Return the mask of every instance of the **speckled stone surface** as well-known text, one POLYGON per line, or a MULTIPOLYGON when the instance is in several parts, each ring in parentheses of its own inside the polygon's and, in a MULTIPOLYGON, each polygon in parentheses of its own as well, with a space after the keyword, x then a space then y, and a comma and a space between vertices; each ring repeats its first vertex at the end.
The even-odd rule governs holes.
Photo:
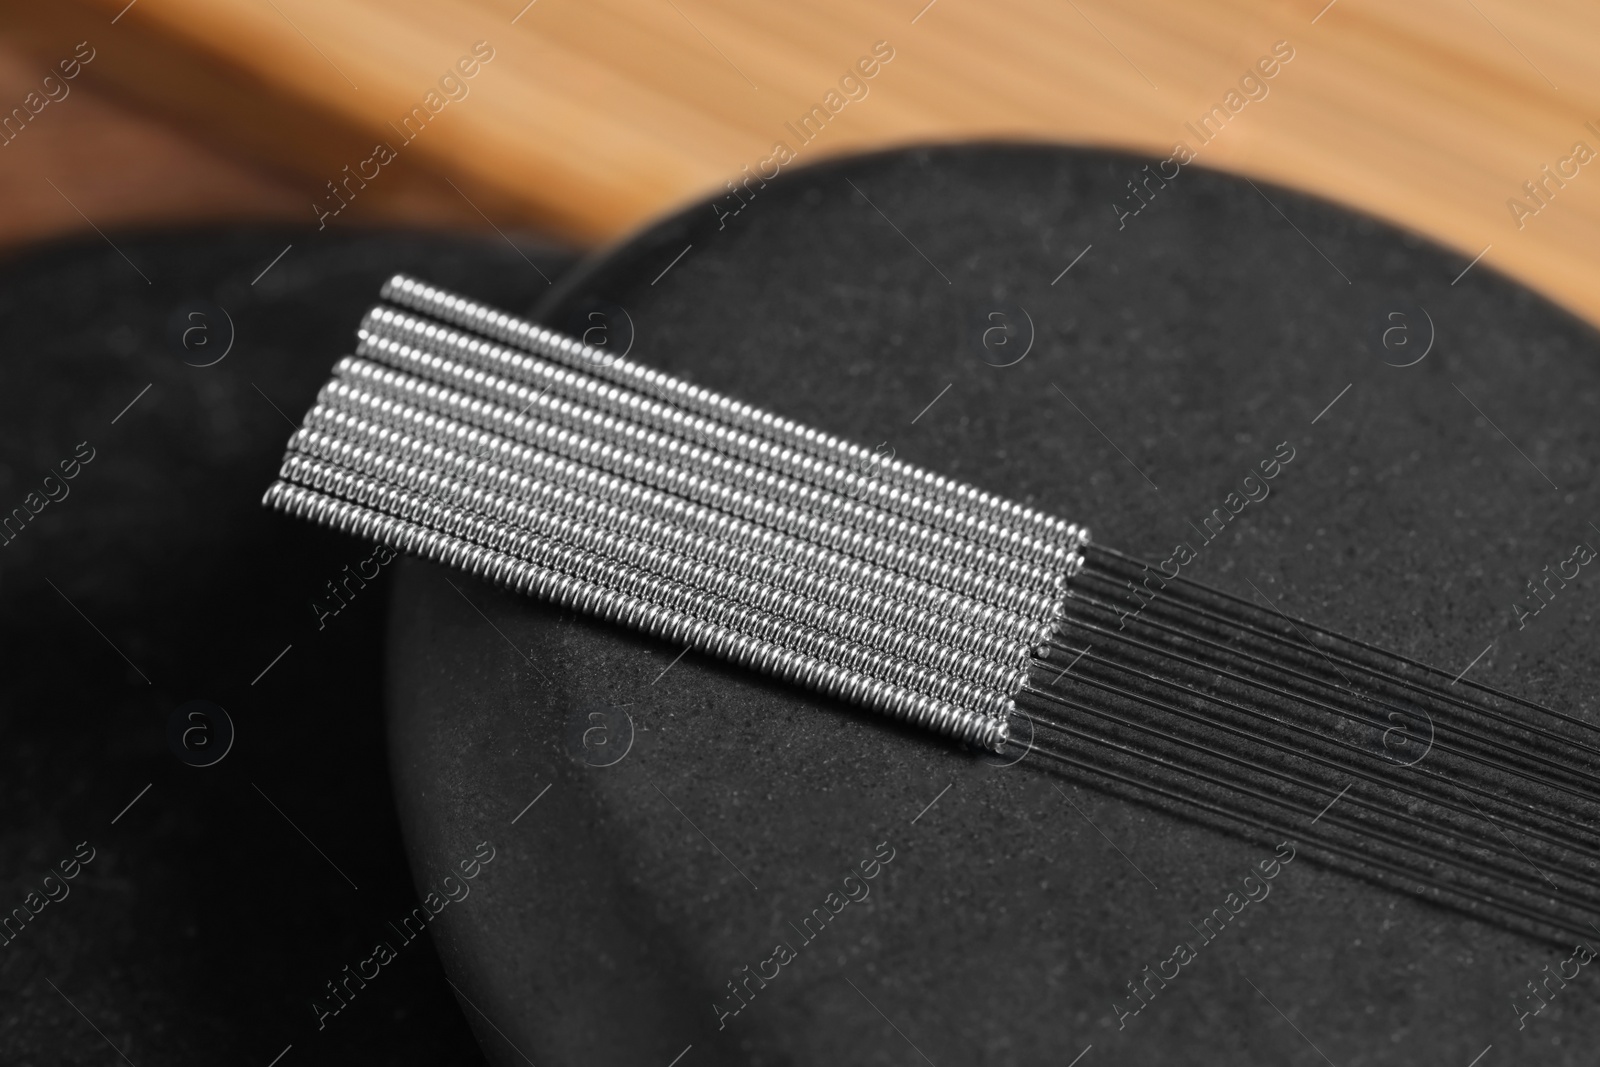
MULTIPOLYGON (((1112 1005, 1272 850, 1097 792, 1032 756, 1011 767, 734 668, 408 561, 395 576, 388 664, 389 740, 397 800, 420 885, 486 839, 498 854, 470 901, 441 915, 435 937, 493 1063, 799 1064, 1112 1063, 1466 1064, 1492 1043, 1484 1063, 1592 1063, 1600 1022, 1588 972, 1520 1031, 1511 995, 1569 953, 1300 859, 1121 1030, 1112 1005), (812 940, 799 927, 877 849, 894 856, 812 940), (726 983, 777 965, 777 976, 736 1000, 726 983)), ((627 311, 635 358, 1092 526, 1098 541, 1163 554, 1283 440, 1298 451, 1272 491, 1203 551, 1196 577, 1241 592, 1253 581, 1293 613, 1457 670, 1492 644, 1473 676, 1585 716, 1593 716, 1595 580, 1586 574, 1521 632, 1509 609, 1527 579, 1586 539, 1600 546, 1595 488, 1600 349, 1591 330, 1494 274, 1492 253, 1453 283, 1470 259, 1282 190, 1186 167, 1132 216, 1112 209, 1146 161, 1056 148, 977 147, 896 153, 796 171, 758 190, 734 216, 702 205, 585 264, 539 302, 539 315, 558 324, 601 302, 627 311)))

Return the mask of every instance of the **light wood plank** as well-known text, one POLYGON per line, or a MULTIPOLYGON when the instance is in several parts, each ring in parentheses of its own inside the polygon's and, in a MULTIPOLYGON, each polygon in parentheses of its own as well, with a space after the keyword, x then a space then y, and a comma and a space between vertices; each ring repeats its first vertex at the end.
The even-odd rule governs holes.
POLYGON ((396 141, 393 125, 476 40, 490 41, 497 56, 401 155, 401 163, 361 193, 358 218, 482 221, 442 179, 449 178, 502 227, 537 226, 586 244, 616 239, 674 207, 708 196, 787 140, 803 163, 882 146, 1001 137, 1128 148, 1166 156, 1179 138, 1199 147, 1187 128, 1279 40, 1289 40, 1296 55, 1200 154, 1197 163, 1294 186, 1409 227, 1472 257, 1492 245, 1479 267, 1503 270, 1600 323, 1600 167, 1585 167, 1519 228, 1506 203, 1581 140, 1600 152, 1600 85, 1591 58, 1600 52, 1600 7, 1571 0, 1522 7, 1507 0, 1336 0, 1205 0, 873 0, 806 0, 778 5, 746 0, 536 0, 351 0, 143 0, 111 26, 126 0, 66 0, 20 17, 53 33, 90 35, 110 61, 93 73, 106 85, 197 129, 300 188, 316 190, 370 141, 396 141), (803 149, 785 125, 809 110, 880 39, 896 50, 861 100, 851 103, 803 149))

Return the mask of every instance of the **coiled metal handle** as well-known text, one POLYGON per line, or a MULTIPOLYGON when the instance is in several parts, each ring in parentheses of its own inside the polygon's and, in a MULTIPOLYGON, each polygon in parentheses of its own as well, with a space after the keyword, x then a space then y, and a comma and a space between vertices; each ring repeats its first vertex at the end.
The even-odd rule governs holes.
MULTIPOLYGON (((320 433, 334 441, 364 445, 384 455, 403 455, 473 484, 503 486, 522 476, 570 487, 605 500, 621 503, 652 519, 681 528, 694 535, 760 551, 788 565, 815 571, 868 593, 903 602, 1008 640, 1041 641, 1062 606, 1060 600, 1050 603, 1045 621, 1013 612, 940 585, 786 533, 557 455, 405 406, 385 405, 381 418, 368 418, 371 408, 353 412, 320 402, 306 417, 301 434, 320 433)), ((300 435, 291 440, 291 448, 299 448, 300 435)))
MULTIPOLYGON (((878 650, 914 666, 932 668, 926 676, 895 677, 898 684, 999 715, 1009 708, 1009 696, 1026 682, 1026 656, 1016 657, 1008 664, 968 653, 927 637, 856 614, 764 580, 762 575, 735 571, 713 559, 697 559, 671 547, 629 535, 620 508, 597 501, 609 523, 594 523, 562 513, 573 510, 573 493, 560 487, 548 486, 552 507, 539 507, 535 502, 501 500, 479 488, 441 479, 435 474, 391 458, 378 462, 370 453, 340 466, 297 453, 287 457, 280 475, 286 480, 343 496, 387 513, 406 498, 433 500, 457 510, 465 521, 480 519, 527 534, 530 546, 542 539, 568 545, 726 600, 792 619, 802 628, 845 639, 857 647, 878 650), (382 464, 384 481, 360 474, 361 467, 382 464)), ((788 573, 786 583, 807 584, 807 576, 788 573)), ((482 527, 473 527, 472 541, 482 527)))
POLYGON ((858 560, 815 546, 602 474, 586 479, 576 466, 551 456, 554 477, 524 473, 524 465, 473 457, 405 434, 385 432, 371 423, 317 407, 292 441, 290 449, 373 476, 398 481, 395 471, 401 461, 431 472, 446 485, 480 491, 494 515, 501 518, 514 506, 556 507, 633 536, 699 558, 711 559, 859 615, 1001 662, 1014 652, 1020 640, 1042 641, 1051 627, 1014 616, 858 560), (969 613, 983 613, 976 624, 950 610, 959 598, 969 613), (1002 631, 991 626, 1001 618, 1010 625, 1002 631))
POLYGON ((1069 525, 1064 535, 1036 536, 1026 528, 957 507, 945 500, 920 494, 896 482, 857 471, 761 436, 670 405, 634 391, 394 309, 378 307, 369 311, 362 325, 357 355, 443 382, 454 382, 460 372, 441 372, 411 353, 437 357, 520 385, 634 422, 836 493, 842 501, 858 501, 1046 566, 1059 566, 1077 545, 1077 530, 1069 525))
MULTIPOLYGON (((277 482, 269 489, 264 503, 280 510, 377 541, 567 607, 658 636, 916 725, 967 742, 997 750, 1010 734, 1007 721, 953 706, 928 695, 906 690, 876 675, 851 669, 771 640, 789 628, 780 620, 739 609, 564 546, 555 546, 550 558, 570 571, 545 566, 444 533, 426 502, 414 502, 430 521, 418 523, 287 482, 277 482), (617 584, 601 584, 608 577, 617 584)), ((844 652, 842 644, 814 641, 817 650, 844 652)), ((871 656, 858 656, 872 670, 871 656)), ((515 542, 515 531, 505 536, 515 542)))
MULTIPOLYGON (((502 408, 531 414, 535 425, 561 427, 593 439, 668 459, 676 467, 711 475, 732 491, 773 501, 877 538, 901 544, 920 554, 932 555, 1030 591, 1050 588, 1058 572, 1022 558, 769 470, 748 464, 687 441, 527 386, 481 371, 475 371, 392 340, 370 338, 364 347, 381 352, 389 377, 368 372, 369 362, 356 358, 344 373, 385 382, 424 380, 502 408)), ((430 397, 440 395, 437 389, 422 391, 430 397)))
POLYGON ((870 469, 886 479, 913 486, 927 495, 993 514, 995 519, 1067 542, 1082 543, 1088 536, 1084 528, 895 458, 880 460, 868 449, 677 378, 586 345, 577 340, 404 275, 395 275, 382 288, 380 298, 566 365, 741 429, 758 433, 811 455, 835 457, 841 465, 870 469))
POLYGON ((978 746, 1003 746, 1014 694, 1026 686, 1033 655, 1053 634, 1067 581, 1081 566, 1088 531, 903 462, 879 459, 865 449, 626 360, 608 363, 605 352, 399 276, 383 292, 420 315, 379 305, 363 321, 357 355, 343 358, 291 443, 267 505, 457 567, 508 587, 655 634, 978 746))
POLYGON ((626 449, 397 372, 349 357, 336 368, 346 378, 328 383, 320 399, 329 404, 356 404, 381 414, 386 402, 395 402, 489 429, 547 451, 588 464, 811 541, 947 587, 1000 608, 1042 618, 1059 604, 1059 588, 1067 570, 1051 576, 1051 590, 1037 592, 936 556, 921 554, 903 543, 887 540, 741 490, 712 476, 673 464, 667 457, 626 449))

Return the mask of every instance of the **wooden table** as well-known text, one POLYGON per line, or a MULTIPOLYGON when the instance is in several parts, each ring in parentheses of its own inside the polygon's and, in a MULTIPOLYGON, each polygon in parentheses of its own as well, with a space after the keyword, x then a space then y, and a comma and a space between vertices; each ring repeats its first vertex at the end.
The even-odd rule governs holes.
POLYGON ((65 232, 223 219, 283 219, 330 225, 399 224, 545 232, 584 246, 618 238, 656 215, 749 179, 837 154, 906 143, 1001 138, 1111 145, 1169 158, 1182 141, 1200 164, 1286 184, 1362 209, 1449 245, 1468 263, 1509 273, 1594 322, 1600 321, 1600 169, 1586 164, 1600 149, 1600 7, 1569 0, 1520 7, 1506 0, 1283 0, 1276 2, 1153 0, 821 0, 779 5, 740 0, 125 0, 62 0, 15 7, 0 58, 0 110, 24 106, 45 75, 85 40, 94 54, 61 100, 46 104, 0 152, 0 241, 11 244, 65 232))

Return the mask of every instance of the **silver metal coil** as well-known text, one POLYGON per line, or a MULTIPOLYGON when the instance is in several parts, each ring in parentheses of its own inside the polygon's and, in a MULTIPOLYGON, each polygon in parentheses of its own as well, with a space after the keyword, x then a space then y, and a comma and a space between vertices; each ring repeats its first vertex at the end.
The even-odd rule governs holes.
POLYGON ((842 466, 873 470, 879 476, 915 486, 920 494, 954 503, 963 509, 986 513, 996 521, 1030 531, 1035 536, 1076 546, 1088 541, 1088 530, 895 458, 881 460, 865 448, 647 367, 588 346, 579 341, 399 273, 383 285, 381 299, 533 353, 727 424, 757 433, 813 455, 826 456, 842 466))
POLYGON ((303 456, 290 456, 284 462, 283 479, 444 533, 461 541, 646 599, 653 603, 702 616, 730 629, 920 694, 999 718, 1012 708, 1010 693, 1001 693, 861 643, 861 628, 848 625, 842 635, 820 630, 800 618, 775 613, 773 592, 728 574, 716 574, 687 561, 552 517, 533 528, 488 520, 460 507, 303 456), (560 530, 561 538, 548 536, 549 530, 560 530))
MULTIPOLYGON (((326 491, 333 485, 326 471, 348 471, 427 497, 481 518, 605 555, 614 560, 792 620, 805 627, 836 635, 1008 698, 1024 685, 1032 646, 1016 641, 987 654, 956 646, 947 638, 963 636, 962 631, 929 633, 856 610, 862 599, 808 571, 765 560, 751 566, 752 554, 660 524, 626 508, 547 483, 532 483, 529 499, 516 499, 391 456, 316 434, 301 439, 301 447, 285 459, 282 478, 326 491)), ((913 615, 905 621, 918 626, 927 618, 913 615)))
POLYGON ((895 481, 874 477, 741 429, 674 406, 601 379, 586 371, 574 370, 409 313, 379 305, 369 310, 362 324, 357 355, 448 384, 459 384, 457 374, 435 375, 434 365, 404 356, 410 349, 561 399, 647 427, 838 494, 832 505, 837 511, 853 501, 919 522, 1032 563, 1056 568, 1076 546, 1059 537, 1039 538, 1023 527, 955 507, 946 501, 924 496, 895 481))
MULTIPOLYGON (((491 486, 503 485, 516 474, 553 482, 612 501, 623 502, 645 516, 693 531, 699 537, 724 541, 836 579, 874 595, 893 599, 1010 641, 1039 641, 1049 636, 1062 603, 1051 604, 1052 614, 1042 619, 1020 615, 965 596, 954 591, 799 538, 522 443, 413 408, 396 406, 382 418, 368 418, 372 409, 356 412, 318 403, 306 417, 302 428, 319 431, 381 451, 398 448, 420 465, 449 465, 453 476, 491 486)), ((1064 570, 1070 577, 1081 556, 1070 557, 1064 570)))
POLYGON ((672 641, 811 689, 964 742, 998 752, 1009 736, 1008 721, 965 710, 906 690, 876 678, 770 642, 747 632, 737 632, 710 618, 692 616, 679 609, 645 601, 633 593, 602 586, 589 579, 543 567, 479 545, 473 545, 435 529, 281 481, 268 488, 264 503, 281 511, 389 545, 422 558, 442 562, 510 588, 672 641))
POLYGON ((543 507, 569 506, 591 522, 614 522, 630 535, 756 577, 898 629, 928 637, 995 662, 1007 662, 1051 635, 1054 620, 1023 619, 935 587, 634 483, 502 440, 477 455, 450 446, 463 442, 437 430, 426 437, 317 405, 289 444, 291 449, 392 481, 391 461, 402 460, 434 472, 455 485, 479 487, 505 501, 528 502, 543 507), (992 627, 997 620, 1011 623, 1003 632, 992 627), (556 497, 553 486, 566 490, 569 496, 556 497))
POLYGON ((835 438, 398 275, 385 286, 384 296, 420 314, 376 306, 363 322, 358 357, 344 358, 291 445, 267 504, 467 570, 515 589, 640 629, 950 736, 996 750, 1005 742, 1012 695, 1026 686, 1033 649, 1050 640, 1068 578, 1082 566, 1087 530, 835 438))
POLYGON ((967 680, 943 667, 951 653, 928 642, 874 629, 871 623, 835 613, 727 573, 714 570, 571 521, 544 516, 537 526, 507 524, 480 516, 474 510, 440 502, 433 493, 419 493, 302 456, 290 456, 284 464, 285 479, 414 521, 428 516, 434 526, 458 538, 534 562, 552 545, 578 550, 588 558, 619 566, 632 578, 649 577, 666 581, 676 597, 699 591, 723 606, 734 606, 751 611, 749 627, 767 627, 763 636, 851 668, 871 667, 873 675, 919 693, 993 715, 1005 715, 1011 707, 1011 697, 1026 681, 1026 670, 1006 672, 1007 692, 967 680))
POLYGON ((348 357, 339 363, 340 375, 323 387, 318 403, 385 421, 396 417, 415 422, 420 417, 441 417, 472 425, 722 511, 796 537, 879 565, 1029 618, 1045 619, 1060 608, 1059 595, 1053 592, 1033 592, 908 548, 732 488, 717 479, 681 469, 650 455, 644 455, 576 433, 378 365, 348 357))
POLYGON ((369 337, 366 348, 382 354, 382 364, 358 357, 341 364, 337 374, 366 377, 363 367, 382 366, 390 375, 407 375, 533 416, 535 420, 585 434, 597 440, 668 459, 676 467, 714 477, 734 490, 772 500, 884 540, 895 542, 1030 591, 1059 588, 1059 560, 1044 566, 834 492, 722 454, 686 440, 551 394, 548 388, 535 389, 386 338, 369 337))

